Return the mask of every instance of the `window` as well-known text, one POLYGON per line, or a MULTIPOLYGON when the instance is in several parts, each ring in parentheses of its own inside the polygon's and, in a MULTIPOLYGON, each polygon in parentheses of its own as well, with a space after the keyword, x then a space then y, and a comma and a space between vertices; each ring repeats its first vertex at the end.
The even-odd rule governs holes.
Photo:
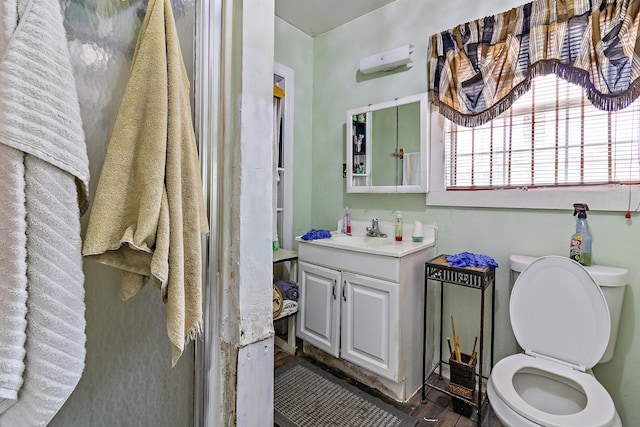
POLYGON ((585 96, 582 88, 551 75, 534 78, 530 90, 519 98, 510 108, 497 118, 481 126, 470 128, 460 126, 441 117, 437 118, 443 144, 439 147, 432 133, 431 152, 442 150, 442 156, 433 155, 444 163, 437 168, 443 173, 440 188, 426 198, 428 204, 529 207, 550 208, 570 207, 573 202, 585 201, 597 194, 608 193, 604 200, 595 204, 608 210, 612 210, 611 199, 616 192, 615 210, 633 210, 631 185, 640 184, 640 100, 625 109, 613 113, 596 109, 585 96), (465 193, 469 200, 461 201, 460 197, 442 195, 455 192, 465 193), (548 193, 542 198, 522 192, 548 193), (476 203, 481 197, 493 200, 476 203), (505 190, 498 193, 478 190, 505 190), (553 192, 558 193, 554 201, 553 192))
POLYGON ((596 109, 583 94, 582 88, 551 75, 533 79, 531 90, 518 99, 509 110, 487 124, 473 128, 466 128, 447 121, 445 130, 447 189, 482 189, 615 184, 640 182, 638 155, 640 124, 640 102, 636 101, 626 109, 616 112, 609 112, 596 109))

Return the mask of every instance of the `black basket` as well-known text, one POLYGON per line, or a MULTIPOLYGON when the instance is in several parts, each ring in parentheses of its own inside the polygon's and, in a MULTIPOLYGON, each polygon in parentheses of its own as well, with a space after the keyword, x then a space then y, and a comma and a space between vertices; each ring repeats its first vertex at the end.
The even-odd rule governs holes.
POLYGON ((454 411, 459 414, 470 417, 474 407, 465 401, 472 401, 475 394, 475 379, 476 381, 475 368, 477 360, 476 357, 471 365, 468 363, 472 356, 461 353, 461 360, 460 362, 452 358, 449 359, 450 371, 450 382, 449 387, 450 391, 454 396, 452 396, 452 402, 454 411), (461 396, 459 398, 455 396, 461 396))

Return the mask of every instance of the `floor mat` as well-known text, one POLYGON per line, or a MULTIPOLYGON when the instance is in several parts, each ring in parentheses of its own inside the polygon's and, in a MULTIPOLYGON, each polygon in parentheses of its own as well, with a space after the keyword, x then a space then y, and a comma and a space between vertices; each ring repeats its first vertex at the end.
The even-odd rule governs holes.
POLYGON ((417 420, 377 398, 372 396, 330 373, 303 359, 298 359, 275 370, 274 387, 274 421, 281 427, 412 427, 417 424, 417 420))

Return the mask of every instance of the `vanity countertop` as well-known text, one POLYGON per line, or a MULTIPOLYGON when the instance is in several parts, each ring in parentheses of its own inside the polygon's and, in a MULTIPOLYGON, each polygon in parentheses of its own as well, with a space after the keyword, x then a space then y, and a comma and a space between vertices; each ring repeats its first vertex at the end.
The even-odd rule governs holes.
POLYGON ((350 235, 343 234, 339 230, 335 231, 331 231, 332 238, 312 240, 303 240, 300 236, 296 237, 296 241, 300 244, 308 244, 331 248, 360 252, 375 255, 394 257, 401 257, 435 246, 437 233, 435 226, 423 225, 424 238, 422 242, 413 242, 410 233, 405 233, 402 241, 395 241, 393 234, 388 228, 388 224, 380 221, 380 229, 388 235, 384 238, 378 237, 370 237, 365 234, 366 227, 371 222, 361 221, 352 221, 352 230, 355 232, 350 235))

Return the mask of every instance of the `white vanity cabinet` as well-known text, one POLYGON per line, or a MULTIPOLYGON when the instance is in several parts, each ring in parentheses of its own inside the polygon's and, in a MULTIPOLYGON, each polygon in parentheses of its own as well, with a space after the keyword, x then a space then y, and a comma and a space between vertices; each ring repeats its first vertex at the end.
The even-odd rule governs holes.
POLYGON ((397 330, 399 326, 398 319, 398 304, 399 284, 391 282, 345 272, 343 274, 341 326, 341 357, 353 363, 394 381, 398 381, 398 363, 397 330))
POLYGON ((312 264, 301 262, 299 266, 299 290, 301 298, 299 308, 300 318, 298 336, 333 356, 342 358, 392 380, 397 381, 398 365, 397 348, 393 344, 397 342, 398 314, 398 284, 357 274, 339 271, 312 264))
MULTIPOLYGON (((405 402, 420 388, 422 372, 422 350, 424 315, 423 305, 425 288, 424 263, 435 256, 435 241, 417 245, 409 241, 396 244, 370 246, 364 249, 349 248, 342 237, 336 237, 333 242, 329 239, 308 242, 299 240, 298 252, 299 258, 298 270, 299 302, 297 326, 297 336, 302 339, 305 354, 339 370, 366 385, 374 388, 397 401, 405 402)), ((427 366, 431 366, 432 340, 427 345, 427 366)), ((429 321, 428 336, 432 336, 433 323, 429 321)))
POLYGON ((304 313, 298 321, 296 335, 337 358, 339 356, 340 330, 340 303, 338 299, 341 289, 341 272, 300 261, 298 267, 299 304, 298 309, 299 314, 304 313))

